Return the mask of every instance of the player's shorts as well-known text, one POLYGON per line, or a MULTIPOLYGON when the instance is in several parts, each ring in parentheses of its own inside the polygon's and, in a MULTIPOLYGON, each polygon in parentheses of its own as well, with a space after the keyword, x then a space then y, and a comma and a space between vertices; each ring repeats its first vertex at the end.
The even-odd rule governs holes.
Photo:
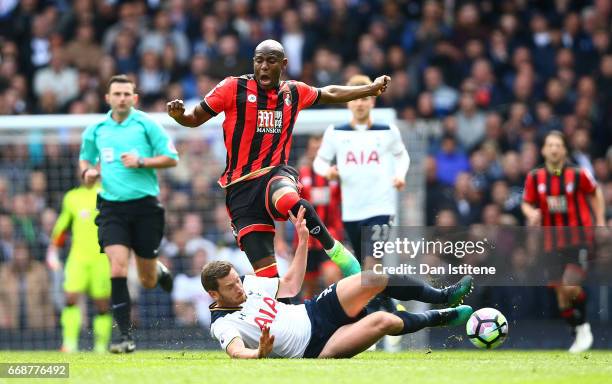
MULTIPOLYGON (((382 229, 376 233, 373 233, 372 236, 388 236, 389 231, 388 229, 391 225, 392 220, 392 216, 388 215, 380 215, 357 221, 343 221, 344 228, 354 250, 354 254, 360 263, 362 263, 362 248, 363 244, 362 231, 362 227, 374 227, 379 226, 382 229), (386 230, 382 230, 385 225, 387 226, 386 230)), ((386 241, 386 238, 379 238, 375 239, 368 239, 371 240, 375 240, 386 241)))
POLYGON ((311 324, 311 337, 303 356, 305 358, 317 358, 333 334, 342 326, 356 322, 365 316, 367 312, 363 311, 357 317, 349 317, 341 306, 336 291, 336 282, 327 288, 314 299, 305 301, 305 305, 311 324))
POLYGON ((569 270, 573 272, 574 274, 582 277, 582 279, 586 278, 589 264, 589 259, 592 255, 592 252, 588 246, 570 246, 565 248, 546 253, 546 271, 548 275, 549 286, 553 287, 562 284, 564 274, 569 270))
POLYGON ((242 181, 230 186, 226 190, 226 207, 231 220, 233 229, 239 246, 241 245, 240 241, 243 236, 251 232, 275 232, 274 219, 270 213, 267 204, 266 193, 269 182, 274 178, 281 176, 287 177, 291 179, 298 185, 298 172, 292 167, 285 165, 281 165, 274 168, 269 172, 257 178, 242 181))
POLYGON ((162 239, 164 230, 164 209, 159 202, 156 197, 150 196, 139 199, 121 202, 108 201, 98 196, 97 205, 99 213, 95 220, 98 227, 99 244, 102 250, 107 246, 114 245, 124 245, 134 250, 137 256, 148 259, 156 258, 158 249, 162 239))
POLYGON ((63 287, 65 292, 78 293, 85 293, 94 299, 100 299, 109 298, 111 294, 111 285, 110 262, 105 254, 97 253, 94 255, 78 255, 70 254, 65 265, 64 282, 63 287))

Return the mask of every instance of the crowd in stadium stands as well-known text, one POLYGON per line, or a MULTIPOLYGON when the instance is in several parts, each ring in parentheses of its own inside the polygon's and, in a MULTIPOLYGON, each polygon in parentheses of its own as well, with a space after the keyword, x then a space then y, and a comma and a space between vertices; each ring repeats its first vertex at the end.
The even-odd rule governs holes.
MULTIPOLYGON (((569 138, 572 160, 593 173, 605 192, 608 225, 612 225, 612 4, 609 0, 473 1, 259 0, 171 0, 167 1, 55 0, 8 0, 0 8, 0 114, 105 113, 104 93, 108 78, 122 72, 137 79, 141 109, 163 112, 167 101, 178 97, 193 105, 224 76, 250 73, 253 47, 266 37, 281 40, 289 60, 287 76, 317 86, 342 83, 357 72, 374 77, 388 73, 393 79, 387 92, 377 100, 377 107, 395 107, 401 120, 400 129, 418 131, 429 143, 429 153, 424 164, 427 188, 426 217, 427 225, 524 224, 520 206, 525 174, 539 163, 540 138, 551 130, 562 130, 569 138)), ((40 298, 50 284, 44 272, 44 251, 64 192, 78 183, 75 167, 79 144, 2 144, 0 156, 0 318, 0 327, 55 327, 55 319, 34 320, 52 309, 40 298), (20 299, 25 304, 20 312, 6 310, 20 299)), ((163 174, 161 198, 167 206, 167 236, 160 252, 180 275, 172 300, 156 305, 162 316, 174 317, 178 323, 206 322, 207 298, 202 296, 196 276, 203 262, 217 256, 239 260, 223 203, 223 191, 214 184, 223 167, 205 142, 188 141, 176 143, 182 159, 178 167, 163 174)), ((140 302, 160 300, 149 293, 141 293, 140 302)))

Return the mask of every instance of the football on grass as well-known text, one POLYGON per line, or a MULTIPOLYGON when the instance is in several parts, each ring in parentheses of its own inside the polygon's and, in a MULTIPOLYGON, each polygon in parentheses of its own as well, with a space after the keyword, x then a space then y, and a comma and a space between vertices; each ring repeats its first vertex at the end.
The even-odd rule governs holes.
POLYGON ((504 342, 508 334, 508 324, 504 314, 493 308, 482 308, 473 313, 466 324, 467 335, 469 339, 476 347, 484 349, 491 349, 496 348, 504 342))

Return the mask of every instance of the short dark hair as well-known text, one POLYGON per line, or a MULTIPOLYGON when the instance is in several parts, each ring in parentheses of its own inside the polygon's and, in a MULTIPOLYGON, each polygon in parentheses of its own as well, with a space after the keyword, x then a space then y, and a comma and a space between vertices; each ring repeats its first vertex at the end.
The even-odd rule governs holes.
POLYGON ((570 149, 569 143, 565 134, 562 132, 558 130, 550 130, 544 137, 542 143, 542 148, 546 142, 547 138, 553 136, 558 137, 562 142, 564 146, 566 151, 569 153, 570 149))
POLYGON ((133 85, 134 89, 135 92, 136 88, 136 84, 131 78, 124 74, 119 74, 121 75, 115 75, 111 77, 108 83, 107 90, 108 91, 113 83, 128 83, 133 85))
POLYGON ((218 279, 226 277, 230 272, 234 265, 226 261, 213 261, 204 266, 201 273, 201 281, 202 285, 206 291, 218 291, 219 286, 218 279))

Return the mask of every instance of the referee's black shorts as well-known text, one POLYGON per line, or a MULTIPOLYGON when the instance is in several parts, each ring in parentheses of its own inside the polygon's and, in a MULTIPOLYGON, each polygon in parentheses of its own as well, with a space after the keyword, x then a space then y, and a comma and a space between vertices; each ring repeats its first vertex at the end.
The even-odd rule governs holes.
POLYGON ((134 250, 137 256, 148 259, 156 258, 158 249, 164 233, 164 209, 156 197, 150 196, 139 199, 119 202, 106 200, 98 196, 97 203, 99 214, 95 220, 98 230, 99 243, 102 250, 107 246, 114 245, 124 245, 134 250))

